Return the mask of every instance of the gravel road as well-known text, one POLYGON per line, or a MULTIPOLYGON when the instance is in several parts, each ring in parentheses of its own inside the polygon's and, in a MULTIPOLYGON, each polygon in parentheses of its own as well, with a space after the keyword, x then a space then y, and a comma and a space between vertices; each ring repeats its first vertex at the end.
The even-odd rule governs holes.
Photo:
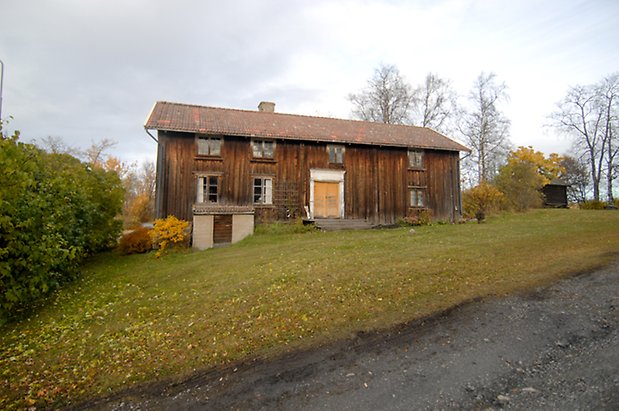
POLYGON ((249 363, 225 370, 199 374, 181 383, 159 383, 124 392, 113 397, 83 404, 79 408, 124 410, 133 409, 265 409, 351 410, 480 409, 619 410, 619 261, 604 268, 563 280, 549 287, 523 294, 470 302, 434 317, 402 326, 387 332, 363 334, 353 339, 309 351, 293 353, 271 361, 249 363))

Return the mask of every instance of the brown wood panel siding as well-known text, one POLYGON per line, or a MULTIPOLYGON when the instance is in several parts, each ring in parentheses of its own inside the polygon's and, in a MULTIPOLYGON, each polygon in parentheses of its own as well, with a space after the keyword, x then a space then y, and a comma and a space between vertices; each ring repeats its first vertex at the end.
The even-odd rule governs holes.
POLYGON ((159 132, 159 138, 160 144, 163 144, 165 155, 161 161, 161 167, 164 171, 166 182, 162 184, 163 190, 157 194, 162 196, 159 202, 161 205, 161 217, 173 215, 181 219, 187 220, 191 220, 191 207, 195 200, 197 183, 193 174, 195 143, 193 134, 172 132, 159 132))
POLYGON ((427 174, 427 187, 428 207, 432 210, 434 219, 439 220, 455 221, 459 213, 458 206, 460 198, 458 177, 459 179, 458 164, 458 153, 454 153, 435 151, 426 151, 425 157, 427 174))
POLYGON ((413 187, 424 187, 427 185, 427 181, 426 177, 427 175, 425 170, 413 169, 409 169, 407 173, 408 179, 408 186, 413 187))
POLYGON ((426 187, 426 202, 435 219, 451 220, 458 211, 460 199, 459 186, 458 153, 432 150, 424 151, 424 170, 412 170, 408 168, 407 150, 403 148, 360 145, 346 145, 343 164, 330 164, 325 143, 277 140, 273 161, 253 159, 249 138, 224 136, 221 151, 221 158, 201 157, 197 155, 194 133, 182 133, 160 132, 159 136, 157 205, 160 209, 159 218, 171 214, 187 220, 191 219, 191 208, 196 198, 197 176, 212 172, 221 175, 220 204, 253 205, 253 176, 273 177, 273 206, 256 206, 256 222, 272 221, 290 216, 305 216, 304 207, 309 205, 310 169, 331 169, 344 170, 344 212, 345 218, 355 218, 366 219, 375 224, 392 224, 409 213, 409 186, 426 187))
POLYGON ((372 217, 373 213, 375 177, 374 176, 375 167, 373 166, 374 158, 374 152, 370 149, 366 149, 353 146, 347 146, 344 158, 344 167, 346 171, 344 184, 345 192, 345 217, 352 218, 368 219, 372 217))
POLYGON ((249 140, 244 138, 234 137, 225 137, 222 147, 223 169, 223 197, 222 204, 241 205, 246 206, 253 204, 252 186, 253 188, 251 169, 250 163, 251 159, 251 149, 249 140))
POLYGON ((213 228, 213 244, 231 243, 232 239, 232 225, 233 215, 214 215, 213 228))

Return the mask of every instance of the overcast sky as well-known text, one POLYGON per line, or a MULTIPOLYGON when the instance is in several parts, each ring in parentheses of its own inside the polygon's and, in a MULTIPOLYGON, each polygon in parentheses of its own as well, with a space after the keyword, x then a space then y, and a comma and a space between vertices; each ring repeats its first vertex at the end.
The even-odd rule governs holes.
POLYGON ((455 90, 465 98, 479 72, 494 72, 508 86, 511 99, 500 107, 512 122, 511 139, 515 145, 530 145, 545 152, 566 152, 571 143, 545 126, 547 118, 571 85, 592 83, 619 69, 619 0, 504 0, 384 1, 262 0, 258 1, 172 0, 0 0, 0 58, 5 65, 2 117, 14 116, 8 130, 19 129, 25 141, 51 136, 63 138, 67 144, 83 148, 106 137, 118 142, 112 153, 127 161, 155 160, 157 146, 142 129, 146 117, 157 100, 254 110, 261 100, 275 101, 277 112, 350 118, 352 108, 347 96, 362 89, 378 64, 394 64, 410 84, 419 84, 429 71, 452 81, 455 90))

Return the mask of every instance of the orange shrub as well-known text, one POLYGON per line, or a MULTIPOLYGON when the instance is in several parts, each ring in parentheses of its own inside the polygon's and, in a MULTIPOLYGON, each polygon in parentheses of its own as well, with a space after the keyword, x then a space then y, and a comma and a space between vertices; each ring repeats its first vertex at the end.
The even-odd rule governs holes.
POLYGON ((150 230, 143 227, 141 227, 122 236, 120 240, 117 248, 120 253, 124 255, 139 253, 144 253, 150 251, 152 248, 152 244, 150 230))
POLYGON ((505 200, 504 194, 496 188, 485 182, 482 182, 477 186, 467 190, 462 193, 463 211, 465 217, 470 218, 475 217, 480 222, 484 220, 487 213, 490 213, 498 211, 505 200))

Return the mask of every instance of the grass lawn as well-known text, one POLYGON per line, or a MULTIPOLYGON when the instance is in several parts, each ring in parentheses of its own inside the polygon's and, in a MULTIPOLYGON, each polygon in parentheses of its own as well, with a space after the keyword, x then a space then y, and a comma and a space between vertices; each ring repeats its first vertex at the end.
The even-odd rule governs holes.
POLYGON ((245 359, 273 356, 292 349, 304 348, 351 336, 360 331, 385 328, 428 315, 476 297, 508 293, 548 283, 560 277, 602 265, 619 255, 619 211, 537 210, 526 214, 505 215, 489 219, 486 224, 440 225, 416 228, 416 234, 409 234, 408 228, 324 233, 283 234, 259 233, 233 246, 199 252, 177 252, 156 260, 153 254, 122 257, 112 253, 97 256, 84 267, 83 277, 51 298, 47 306, 27 320, 0 328, 0 409, 66 405, 140 382, 167 377, 181 378, 193 372, 245 359))

